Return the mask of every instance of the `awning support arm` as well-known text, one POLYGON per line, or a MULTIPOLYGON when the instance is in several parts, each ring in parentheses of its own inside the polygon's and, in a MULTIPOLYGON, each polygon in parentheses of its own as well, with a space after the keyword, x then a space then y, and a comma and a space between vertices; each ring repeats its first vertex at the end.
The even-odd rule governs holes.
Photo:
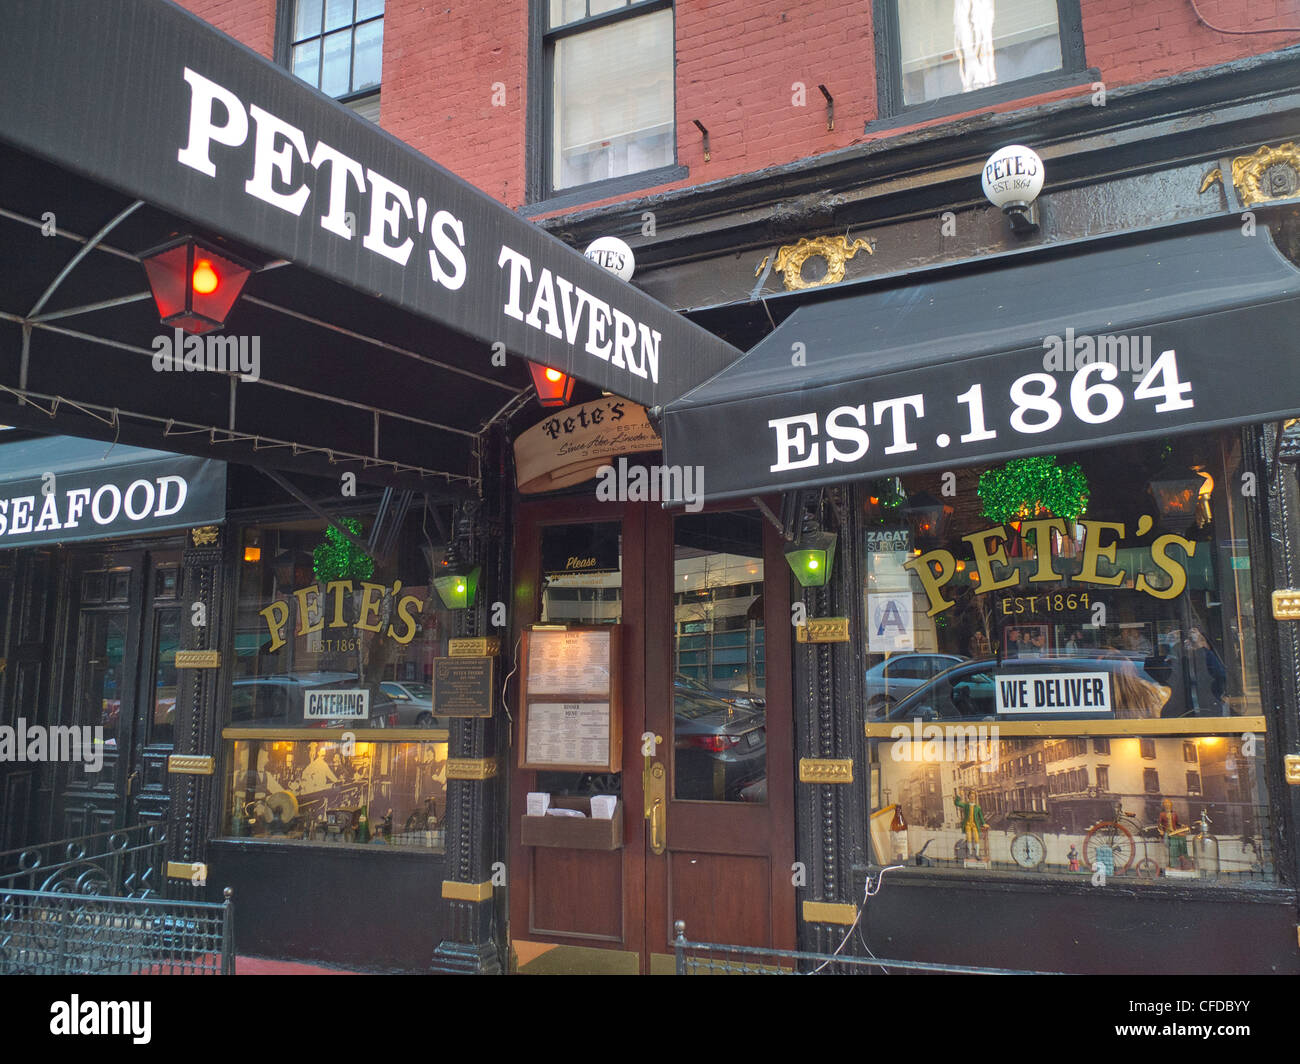
POLYGON ((751 500, 768 521, 785 537, 785 530, 779 517, 757 496, 752 496, 751 500))
POLYGON ((121 222, 143 205, 143 200, 136 200, 130 204, 103 227, 80 248, 58 274, 40 297, 27 316, 29 320, 35 317, 62 282, 85 256, 121 222))
POLYGON ((350 542, 363 551, 368 551, 369 545, 349 530, 335 517, 330 515, 313 500, 289 481, 274 470, 260 466, 255 467, 295 499, 342 534, 350 542))

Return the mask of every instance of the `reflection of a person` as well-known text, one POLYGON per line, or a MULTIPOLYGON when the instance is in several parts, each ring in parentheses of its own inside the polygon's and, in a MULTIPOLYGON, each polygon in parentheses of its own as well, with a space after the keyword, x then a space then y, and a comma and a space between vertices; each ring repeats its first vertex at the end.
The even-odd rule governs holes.
POLYGON ((305 794, 310 794, 318 792, 340 782, 340 780, 328 763, 326 750, 322 747, 317 752, 315 757, 303 771, 301 779, 301 791, 305 794))
POLYGON ((1190 629, 1183 645, 1188 674, 1189 695, 1192 706, 1199 715, 1218 715, 1227 712, 1222 697, 1226 689, 1226 667, 1210 645, 1202 628, 1194 625, 1190 629))
POLYGON ((1159 716, 1171 693, 1169 688, 1149 681, 1139 674, 1136 662, 1116 650, 1100 651, 1099 656, 1113 662, 1112 679, 1112 704, 1116 718, 1153 718, 1159 716))

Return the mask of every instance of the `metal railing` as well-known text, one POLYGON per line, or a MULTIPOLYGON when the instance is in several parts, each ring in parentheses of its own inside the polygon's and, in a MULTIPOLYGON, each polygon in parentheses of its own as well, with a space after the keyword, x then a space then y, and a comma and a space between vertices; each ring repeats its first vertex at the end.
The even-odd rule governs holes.
POLYGON ((958 974, 1014 975, 1051 975, 1059 973, 898 960, 697 942, 686 940, 684 921, 676 921, 674 948, 677 975, 825 975, 872 974, 871 969, 958 974))
POLYGON ((212 903, 12 889, 0 891, 0 974, 82 975, 87 974, 147 975, 152 974, 235 975, 231 891, 226 887, 223 903, 212 903))
POLYGON ((166 827, 160 823, 152 823, 37 844, 0 853, 0 890, 12 889, 143 898, 161 895, 164 878, 166 827))

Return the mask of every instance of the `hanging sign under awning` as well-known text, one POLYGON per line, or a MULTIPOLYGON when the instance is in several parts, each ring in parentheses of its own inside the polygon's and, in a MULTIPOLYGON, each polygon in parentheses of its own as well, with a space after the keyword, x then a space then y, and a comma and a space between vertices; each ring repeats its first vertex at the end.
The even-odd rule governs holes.
POLYGON ((1112 241, 981 272, 938 270, 904 287, 870 288, 801 306, 742 359, 668 407, 664 416, 665 463, 704 467, 708 498, 723 498, 1004 460, 1022 456, 1280 419, 1300 412, 1300 373, 1296 372, 1295 336, 1300 335, 1300 272, 1278 252, 1264 227, 1248 238, 1236 228, 1187 232, 1142 241, 1112 241), (791 348, 808 352, 804 362, 792 364, 791 348))
POLYGON ((661 449, 661 439, 649 423, 644 407, 617 397, 606 397, 593 402, 571 407, 556 413, 521 434, 515 441, 516 474, 519 493, 528 494, 555 490, 591 479, 613 457, 661 449))
POLYGON ((215 460, 173 455, 163 452, 64 437, 49 437, 0 445, 0 530, 0 549, 145 534, 222 522, 225 518, 225 464, 215 460))

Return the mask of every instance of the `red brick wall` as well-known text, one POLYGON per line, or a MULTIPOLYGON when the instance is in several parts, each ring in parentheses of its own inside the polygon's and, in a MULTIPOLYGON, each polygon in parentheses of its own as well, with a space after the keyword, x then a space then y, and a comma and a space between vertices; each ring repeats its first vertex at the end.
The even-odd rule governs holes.
MULTIPOLYGON (((689 178, 663 189, 717 180, 864 142, 863 124, 876 115, 876 90, 870 0, 676 0, 676 112, 679 161, 690 168, 689 178), (820 82, 835 98, 835 130, 828 131, 820 82), (697 118, 710 130, 711 161, 705 164, 697 118), (800 82, 804 106, 796 105, 800 82)), ((385 19, 381 126, 513 208, 525 203, 525 113, 528 54, 528 0, 387 0, 385 19)), ((1300 44, 1300 32, 1240 36, 1217 33, 1198 22, 1190 0, 1081 0, 1087 64, 1098 69, 1108 89, 1142 82, 1300 44)), ((276 0, 181 0, 188 8, 267 56, 273 51, 276 0)), ((1300 0, 1196 0, 1206 19, 1224 29, 1257 29, 1280 25, 1300 26, 1300 0)), ((642 191, 598 203, 645 195, 642 191)))
POLYGON ((184 7, 242 43, 269 58, 273 56, 277 0, 176 0, 179 6, 184 7))

